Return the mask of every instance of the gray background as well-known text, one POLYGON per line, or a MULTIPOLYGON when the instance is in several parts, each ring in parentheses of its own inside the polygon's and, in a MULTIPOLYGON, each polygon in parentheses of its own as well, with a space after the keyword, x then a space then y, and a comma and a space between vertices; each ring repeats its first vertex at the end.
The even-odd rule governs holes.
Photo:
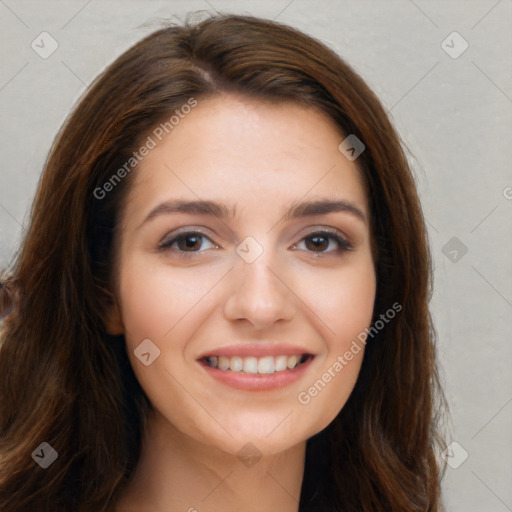
POLYGON ((47 152, 60 125, 93 78, 123 51, 159 26, 160 20, 198 10, 250 13, 290 24, 322 40, 349 61, 376 92, 388 110, 409 151, 428 224, 435 265, 435 293, 431 307, 438 331, 443 377, 452 413, 452 437, 458 444, 447 453, 450 464, 443 484, 448 511, 512 511, 512 376, 511 372, 512 280, 512 141, 512 0, 448 1, 406 0, 313 1, 305 0, 243 1, 202 0, 172 1, 69 0, 65 1, 6 0, 0 2, 0 269, 5 268, 14 256, 47 152), (45 60, 30 47, 33 40, 42 47, 40 33, 46 30, 60 46, 45 60), (457 31, 470 46, 454 59, 442 47, 455 55, 463 49, 463 41, 450 33, 457 31))

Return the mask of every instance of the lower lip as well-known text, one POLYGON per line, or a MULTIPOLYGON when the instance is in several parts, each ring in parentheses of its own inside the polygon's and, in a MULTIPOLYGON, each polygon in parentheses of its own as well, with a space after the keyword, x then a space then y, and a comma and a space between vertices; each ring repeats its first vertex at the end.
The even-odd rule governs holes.
POLYGON ((241 372, 237 372, 229 370, 225 371, 214 368, 202 361, 199 362, 211 377, 220 382, 231 387, 244 390, 259 391, 263 391, 282 388, 300 379, 307 370, 315 358, 311 356, 308 360, 292 370, 286 370, 269 374, 252 374, 241 372))

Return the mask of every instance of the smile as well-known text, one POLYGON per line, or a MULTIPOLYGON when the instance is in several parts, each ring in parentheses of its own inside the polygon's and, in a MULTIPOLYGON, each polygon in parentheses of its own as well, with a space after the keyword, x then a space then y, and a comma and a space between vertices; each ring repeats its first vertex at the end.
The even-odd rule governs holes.
POLYGON ((266 347, 253 345, 219 350, 217 354, 213 353, 207 354, 197 360, 208 377, 225 386, 244 391, 277 391, 291 385, 301 379, 316 359, 316 356, 298 349, 274 346, 266 347))
POLYGON ((203 361, 210 367, 223 371, 239 372, 247 374, 272 374, 294 369, 304 363, 313 356, 306 354, 300 355, 285 355, 256 357, 250 356, 247 357, 237 356, 228 357, 224 356, 211 356, 203 358, 203 361))

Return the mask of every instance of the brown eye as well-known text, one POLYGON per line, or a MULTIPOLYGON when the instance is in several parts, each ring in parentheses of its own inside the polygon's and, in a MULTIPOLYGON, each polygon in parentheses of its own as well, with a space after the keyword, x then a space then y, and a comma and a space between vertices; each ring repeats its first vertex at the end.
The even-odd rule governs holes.
POLYGON ((332 233, 328 231, 320 231, 312 234, 304 238, 306 249, 311 252, 324 253, 330 253, 340 251, 347 251, 352 248, 348 241, 336 233, 332 233), (332 245, 331 242, 334 242, 334 249, 327 250, 332 245))
POLYGON ((208 240, 213 247, 214 245, 206 235, 198 232, 186 232, 188 233, 183 233, 169 239, 165 239, 159 246, 159 249, 164 250, 172 250, 174 245, 178 252, 185 253, 203 252, 199 249, 204 245, 204 241, 208 240))
POLYGON ((185 235, 177 238, 176 241, 179 249, 182 250, 189 251, 187 250, 195 251, 199 249, 202 241, 202 237, 196 235, 190 234, 192 235, 185 235))
POLYGON ((328 248, 329 244, 329 237, 322 235, 316 235, 306 238, 306 241, 311 241, 311 244, 305 243, 309 250, 310 249, 314 250, 318 249, 322 251, 326 250, 328 248))

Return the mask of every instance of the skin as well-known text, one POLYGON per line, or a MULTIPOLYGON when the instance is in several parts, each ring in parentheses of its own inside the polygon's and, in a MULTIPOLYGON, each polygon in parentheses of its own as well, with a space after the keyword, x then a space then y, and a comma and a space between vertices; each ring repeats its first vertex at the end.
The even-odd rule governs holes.
POLYGON ((198 105, 140 162, 122 217, 118 250, 117 303, 109 314, 108 327, 112 334, 124 333, 133 370, 157 412, 149 417, 140 464, 116 511, 276 511, 297 512, 303 473, 306 440, 326 427, 345 404, 357 380, 364 348, 307 404, 299 403, 298 394, 312 386, 350 346, 360 332, 371 324, 376 287, 374 264, 370 248, 369 209, 359 168, 337 149, 344 137, 329 117, 303 106, 290 103, 272 104, 231 95, 198 100, 198 105), (232 343, 264 340, 300 344, 316 357, 301 379, 278 390, 252 391, 235 389, 213 380, 196 360, 201 354, 232 343), (163 213, 144 220, 157 205, 175 198, 191 200, 204 199, 223 201, 236 210, 228 218, 188 213, 163 213), (365 216, 365 221, 349 212, 334 212, 286 221, 283 216, 289 203, 322 198, 351 201, 365 216), (206 236, 191 240, 192 250, 182 241, 162 251, 157 248, 182 226, 206 236), (344 252, 334 239, 327 238, 316 248, 310 236, 323 228, 337 229, 353 248, 344 252), (236 247, 249 235, 263 248, 263 253, 250 264, 237 254, 236 247), (133 353, 144 339, 149 339, 160 349, 160 356, 146 367, 133 353), (262 457, 249 467, 236 455, 245 444, 252 443, 262 457))

